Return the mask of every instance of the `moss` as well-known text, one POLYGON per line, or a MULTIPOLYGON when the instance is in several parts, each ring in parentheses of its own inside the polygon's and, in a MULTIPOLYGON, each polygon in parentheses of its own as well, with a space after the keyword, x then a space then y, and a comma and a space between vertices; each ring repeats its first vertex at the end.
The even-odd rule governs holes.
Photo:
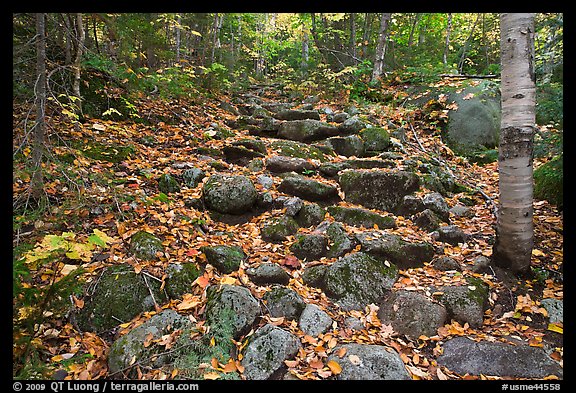
POLYGON ((144 231, 140 231, 132 235, 130 242, 130 252, 134 254, 140 259, 149 260, 157 259, 156 252, 163 252, 164 248, 162 244, 162 241, 150 233, 144 231))
POLYGON ((321 162, 325 162, 329 160, 326 156, 321 150, 316 147, 303 143, 292 141, 283 141, 280 140, 271 142, 271 148, 278 151, 280 155, 291 157, 309 159, 316 159, 321 162))
POLYGON ((236 246, 228 246, 221 245, 217 246, 204 246, 199 249, 206 255, 208 262, 215 267, 221 272, 225 274, 228 274, 239 269, 241 263, 246 257, 246 255, 240 247, 236 246))
POLYGON ((170 265, 167 270, 168 278, 166 286, 166 290, 170 298, 179 298, 184 294, 190 292, 192 288, 192 283, 201 275, 201 271, 195 263, 182 263, 184 264, 170 265))
POLYGON ((534 189, 534 194, 535 198, 548 200, 552 204, 556 205, 560 208, 563 208, 563 153, 561 155, 544 164, 534 171, 534 180, 535 184, 534 189))
POLYGON ((123 161, 130 157, 136 150, 133 145, 128 145, 124 146, 120 145, 109 145, 94 141, 81 141, 77 140, 72 142, 72 147, 81 151, 83 155, 91 159, 105 161, 114 163, 118 163, 123 161))
POLYGON ((169 174, 162 174, 159 179, 158 182, 158 186, 159 190, 165 194, 175 193, 180 191, 180 186, 175 178, 174 178, 169 174))
POLYGON ((393 217, 387 216, 382 216, 364 209, 356 208, 346 208, 338 206, 331 206, 326 209, 337 220, 353 226, 362 226, 368 228, 372 228, 376 224, 379 228, 383 229, 396 228, 396 223, 393 217))
POLYGON ((488 294, 489 288, 485 282, 479 278, 475 277, 468 277, 466 281, 470 284, 468 288, 469 290, 467 294, 468 299, 474 302, 483 308, 485 307, 485 304, 488 298, 488 294))
POLYGON ((364 128, 359 132, 359 136, 363 139, 364 143, 364 149, 367 151, 374 151, 378 152, 385 151, 389 147, 390 143, 390 137, 389 133, 386 129, 379 127, 371 127, 369 128, 364 128))

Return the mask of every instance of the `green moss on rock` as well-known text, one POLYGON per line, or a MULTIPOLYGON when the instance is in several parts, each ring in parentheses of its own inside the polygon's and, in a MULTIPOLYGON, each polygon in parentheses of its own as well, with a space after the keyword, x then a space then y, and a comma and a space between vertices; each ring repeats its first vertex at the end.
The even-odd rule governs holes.
POLYGON ((231 273, 239 269, 241 263, 246 257, 246 255, 240 247, 236 246, 231 246, 220 245, 216 246, 206 246, 199 248, 206 256, 208 262, 215 267, 222 273, 227 274, 231 273))
POLYGON ((364 149, 367 151, 381 152, 386 150, 390 145, 390 136, 388 130, 380 127, 371 127, 369 128, 365 128, 360 131, 359 135, 364 142, 364 149))
POLYGON ((534 189, 534 198, 547 200, 552 204, 556 205, 561 208, 563 208, 563 153, 561 155, 544 164, 534 171, 534 180, 535 184, 534 189))
POLYGON ((159 190, 165 194, 175 193, 180 191, 180 186, 177 180, 169 174, 162 174, 159 179, 158 182, 158 186, 159 190))
POLYGON ((150 260, 157 259, 156 252, 163 252, 164 248, 161 240, 152 234, 148 232, 144 231, 139 231, 132 235, 130 242, 130 252, 134 254, 137 258, 146 260, 150 260))

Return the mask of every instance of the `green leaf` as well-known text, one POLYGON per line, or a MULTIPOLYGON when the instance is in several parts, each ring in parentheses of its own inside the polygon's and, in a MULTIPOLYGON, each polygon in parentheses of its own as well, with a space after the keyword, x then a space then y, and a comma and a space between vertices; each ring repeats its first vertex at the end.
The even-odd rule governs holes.
POLYGON ((107 246, 105 241, 103 241, 100 237, 95 234, 93 234, 88 237, 88 241, 93 244, 97 245, 104 248, 105 247, 107 246))

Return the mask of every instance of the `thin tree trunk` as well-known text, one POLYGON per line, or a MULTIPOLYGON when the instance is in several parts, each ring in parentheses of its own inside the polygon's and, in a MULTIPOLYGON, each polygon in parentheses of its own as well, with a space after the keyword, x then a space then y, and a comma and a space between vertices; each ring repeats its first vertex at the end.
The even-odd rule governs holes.
POLYGON ((175 33, 176 59, 176 63, 179 63, 181 58, 181 15, 178 15, 177 17, 175 29, 175 33))
POLYGON ((375 82, 381 75, 383 71, 384 59, 385 51, 385 47, 387 39, 387 30, 388 24, 391 18, 392 13, 383 13, 381 19, 378 43, 375 56, 373 72, 372 73, 371 82, 375 82))
POLYGON ((218 45, 219 41, 219 32, 221 24, 219 21, 220 17, 219 17, 218 13, 216 13, 214 18, 213 29, 212 45, 211 58, 211 63, 215 63, 215 50, 218 45))
POLYGON ((533 140, 535 129, 535 88, 534 61, 534 13, 503 13, 501 17, 501 88, 502 112, 499 151, 499 204, 497 220, 496 239, 493 249, 493 259, 495 264, 517 273, 529 272, 533 242, 533 140))
POLYGON ((414 20, 411 29, 408 41, 408 45, 409 47, 413 45, 414 35, 414 33, 416 29, 416 27, 420 19, 421 15, 420 13, 416 13, 414 17, 414 20))
POLYGON ((349 52, 352 57, 353 64, 357 64, 356 55, 356 32, 355 13, 351 13, 350 16, 350 33, 349 52))
POLYGON ((33 135, 33 142, 32 159, 34 168, 31 183, 31 195, 37 202, 43 197, 44 187, 44 183, 42 171, 42 161, 44 145, 45 123, 46 85, 46 48, 45 25, 45 13, 36 13, 36 33, 37 37, 36 44, 36 50, 37 54, 36 63, 36 70, 37 78, 35 90, 36 120, 33 135))
POLYGON ((85 34, 83 25, 82 14, 78 12, 75 16, 76 22, 76 33, 77 43, 76 54, 74 63, 73 67, 74 71, 73 92, 74 97, 76 98, 73 106, 76 108, 76 114, 81 115, 82 113, 82 100, 80 91, 81 73, 81 62, 83 53, 85 38, 85 34))
POLYGON ((309 37, 307 28, 304 27, 303 30, 302 48, 302 52, 301 71, 306 72, 308 68, 309 54, 309 37))
POLYGON ((458 70, 461 75, 463 73, 462 72, 466 56, 470 42, 472 39, 474 31, 478 22, 480 18, 480 13, 476 18, 469 35, 466 41, 465 42, 461 56, 461 57, 458 64, 458 70))
POLYGON ((368 57, 368 41, 370 36, 372 21, 372 13, 365 13, 365 19, 363 35, 362 40, 362 59, 367 59, 368 57))
POLYGON ((450 42, 450 37, 452 25, 452 13, 448 13, 448 18, 446 32, 445 44, 444 48, 443 57, 443 64, 447 66, 447 58, 449 50, 450 42))

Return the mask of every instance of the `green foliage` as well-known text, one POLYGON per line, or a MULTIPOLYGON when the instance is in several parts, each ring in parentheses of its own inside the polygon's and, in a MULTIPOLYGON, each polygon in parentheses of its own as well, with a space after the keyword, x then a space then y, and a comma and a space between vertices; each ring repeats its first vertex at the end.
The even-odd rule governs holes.
POLYGON ((534 180, 535 184, 534 189, 534 197, 538 199, 544 199, 552 204, 557 205, 561 210, 563 207, 563 153, 561 155, 544 164, 534 171, 534 180))
POLYGON ((537 103, 536 108, 536 123, 540 125, 553 125, 562 128, 563 126, 563 84, 557 83, 545 83, 537 85, 536 98, 537 103))
POLYGON ((208 67, 200 67, 203 71, 200 82, 201 86, 210 91, 217 90, 227 89, 231 86, 231 82, 228 78, 228 71, 227 67, 219 63, 215 62, 208 67))

